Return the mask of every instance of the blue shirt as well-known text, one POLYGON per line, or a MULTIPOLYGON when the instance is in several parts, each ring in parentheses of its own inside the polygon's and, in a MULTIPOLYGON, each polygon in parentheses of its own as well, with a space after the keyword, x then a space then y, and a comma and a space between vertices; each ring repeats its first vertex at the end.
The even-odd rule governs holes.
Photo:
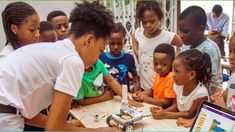
POLYGON ((128 85, 129 87, 128 72, 129 72, 133 74, 137 74, 136 70, 135 63, 133 56, 130 54, 126 54, 128 53, 121 52, 121 55, 117 57, 111 56, 108 52, 104 52, 106 53, 101 54, 99 58, 104 64, 106 68, 113 77, 121 84, 128 85))
POLYGON ((220 17, 216 18, 215 18, 211 15, 214 13, 210 12, 208 13, 207 14, 207 25, 206 30, 213 30, 211 29, 221 30, 222 32, 222 36, 227 36, 228 34, 229 20, 229 16, 227 14, 223 13, 222 13, 220 17))

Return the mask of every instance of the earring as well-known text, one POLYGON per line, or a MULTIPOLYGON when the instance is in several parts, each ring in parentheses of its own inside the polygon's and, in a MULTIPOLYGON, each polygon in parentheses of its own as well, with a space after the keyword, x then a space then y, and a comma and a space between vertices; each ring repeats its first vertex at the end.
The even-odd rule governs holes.
POLYGON ((192 79, 190 76, 189 78, 190 82, 192 79))

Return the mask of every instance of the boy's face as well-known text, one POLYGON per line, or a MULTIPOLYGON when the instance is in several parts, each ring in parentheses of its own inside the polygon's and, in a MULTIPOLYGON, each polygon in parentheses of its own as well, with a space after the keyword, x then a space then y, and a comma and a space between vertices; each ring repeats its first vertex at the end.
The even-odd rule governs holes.
POLYGON ((144 11, 142 18, 142 24, 146 34, 151 35, 153 35, 158 28, 159 30, 160 24, 161 21, 160 20, 154 11, 149 10, 145 10, 147 11, 144 11))
POLYGON ((197 28, 194 26, 192 21, 188 19, 182 19, 184 20, 180 20, 178 25, 179 27, 179 32, 180 30, 179 34, 182 40, 185 45, 192 45, 196 44, 197 40, 198 42, 199 37, 201 37, 201 30, 200 32, 199 28, 197 28))
POLYGON ((231 40, 230 38, 229 51, 229 60, 232 71, 235 71, 235 36, 232 36, 231 40))
POLYGON ((121 54, 121 52, 125 43, 125 38, 123 34, 121 33, 112 33, 108 41, 109 46, 110 50, 110 55, 115 56, 120 56, 121 54))
POLYGON ((160 77, 165 77, 172 69, 172 60, 169 56, 168 57, 166 53, 154 53, 154 60, 153 58, 154 62, 154 66, 155 72, 159 74, 160 77))
POLYGON ((55 17, 50 21, 51 23, 55 28, 57 32, 58 36, 58 40, 62 40, 68 37, 69 31, 69 25, 68 18, 65 16, 59 16, 55 17))
POLYGON ((100 53, 104 52, 106 41, 106 39, 104 38, 97 38, 92 34, 88 34, 90 35, 85 35, 85 39, 84 44, 82 48, 83 49, 77 49, 81 47, 77 47, 76 50, 79 51, 80 51, 79 54, 82 59, 84 63, 86 68, 89 67, 91 67, 95 65, 98 60, 100 53))
POLYGON ((55 30, 49 30, 40 34, 39 42, 53 42, 57 41, 57 34, 55 30))

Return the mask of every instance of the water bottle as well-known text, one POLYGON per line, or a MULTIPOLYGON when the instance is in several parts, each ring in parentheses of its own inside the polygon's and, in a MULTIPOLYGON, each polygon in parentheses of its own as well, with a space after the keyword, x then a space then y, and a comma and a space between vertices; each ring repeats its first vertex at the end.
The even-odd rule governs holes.
POLYGON ((128 99, 127 95, 128 91, 127 85, 122 85, 122 94, 121 107, 122 112, 123 111, 128 109, 128 99))

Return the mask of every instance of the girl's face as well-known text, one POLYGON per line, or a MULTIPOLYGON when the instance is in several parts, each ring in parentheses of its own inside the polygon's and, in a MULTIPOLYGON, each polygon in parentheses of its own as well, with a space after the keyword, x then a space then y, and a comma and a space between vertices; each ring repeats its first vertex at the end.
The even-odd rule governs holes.
POLYGON ((164 77, 165 76, 171 71, 172 61, 170 57, 166 55, 168 54, 164 53, 154 53, 154 60, 153 58, 154 62, 154 66, 155 72, 159 74, 160 77, 164 77))
POLYGON ((22 25, 16 26, 14 27, 16 27, 13 32, 15 32, 17 38, 20 45, 23 46, 29 44, 34 43, 39 41, 39 38, 40 34, 39 33, 40 19, 38 15, 39 14, 34 14, 32 15, 27 17, 21 24, 22 25))
POLYGON ((232 71, 235 71, 235 36, 234 36, 230 39, 229 50, 229 60, 232 71))
POLYGON ((120 32, 118 33, 112 33, 110 37, 108 42, 110 50, 110 55, 115 56, 120 56, 121 54, 121 52, 125 43, 126 40, 125 39, 124 35, 120 32))
POLYGON ((190 81, 191 81, 190 78, 191 78, 190 76, 190 72, 191 74, 192 70, 189 70, 185 65, 180 58, 176 58, 173 62, 173 71, 174 75, 173 73, 173 78, 176 84, 179 85, 184 85, 190 81))
POLYGON ((161 22, 159 18, 155 12, 150 10, 145 10, 147 11, 144 11, 141 21, 142 21, 142 23, 144 30, 147 35, 153 35, 156 31, 157 30, 158 30, 160 26, 160 22, 161 22))

